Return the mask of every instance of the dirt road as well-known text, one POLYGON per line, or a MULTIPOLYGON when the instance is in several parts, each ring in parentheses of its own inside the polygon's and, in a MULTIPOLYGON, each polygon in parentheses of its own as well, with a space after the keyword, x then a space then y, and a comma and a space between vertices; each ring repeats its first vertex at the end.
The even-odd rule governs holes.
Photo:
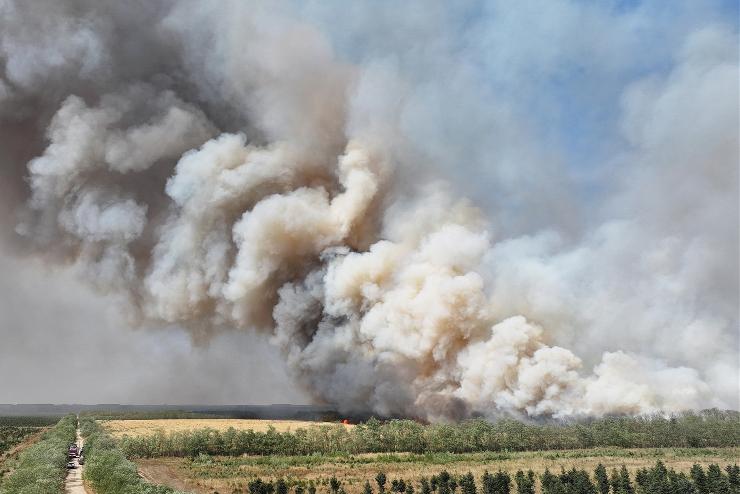
MULTIPOLYGON (((82 473, 84 469, 84 465, 79 465, 79 458, 75 458, 70 461, 73 461, 75 465, 75 469, 69 469, 67 477, 65 481, 65 494, 88 494, 84 486, 82 478, 82 473)), ((76 442, 78 449, 83 447, 84 441, 81 436, 79 428, 78 427, 76 442)))

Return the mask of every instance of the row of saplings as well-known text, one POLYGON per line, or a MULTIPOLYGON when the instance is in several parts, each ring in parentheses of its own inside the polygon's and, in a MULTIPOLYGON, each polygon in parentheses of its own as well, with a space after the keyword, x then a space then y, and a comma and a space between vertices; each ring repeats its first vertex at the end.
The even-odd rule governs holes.
MULTIPOLYGON (((562 470, 560 474, 554 474, 547 470, 538 478, 533 471, 518 471, 513 478, 506 472, 484 473, 478 486, 472 473, 456 477, 444 470, 428 479, 423 477, 416 487, 409 481, 394 478, 389 485, 386 475, 381 471, 375 478, 378 494, 436 494, 534 494, 538 492, 545 494, 740 494, 740 466, 728 465, 724 471, 716 464, 710 465, 706 471, 699 465, 694 465, 689 474, 678 473, 658 461, 653 468, 638 470, 633 481, 624 465, 619 471, 614 469, 609 476, 605 467, 599 463, 592 478, 587 471, 574 469, 568 471, 562 470), (540 491, 535 491, 539 479, 540 491)), ((291 494, 289 484, 283 479, 265 482, 258 478, 248 484, 249 494, 291 494)), ((316 494, 316 485, 312 482, 308 484, 299 481, 293 488, 295 494, 316 494)), ((346 494, 341 481, 334 477, 327 482, 331 494, 346 494)), ((366 481, 362 494, 375 494, 375 488, 366 481)))

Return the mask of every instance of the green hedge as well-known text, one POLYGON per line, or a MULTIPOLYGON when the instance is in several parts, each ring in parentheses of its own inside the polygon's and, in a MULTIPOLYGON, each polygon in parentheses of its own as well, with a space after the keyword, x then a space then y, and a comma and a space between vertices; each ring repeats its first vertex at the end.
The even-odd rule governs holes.
POLYGON ((117 447, 116 443, 110 436, 106 434, 93 418, 86 418, 81 421, 81 433, 85 439, 85 468, 83 476, 91 485, 97 494, 177 494, 177 491, 165 486, 160 486, 147 483, 138 475, 136 464, 126 458, 122 451, 117 447))
POLYGON ((62 491, 66 472, 68 445, 74 441, 76 436, 76 418, 73 414, 64 417, 51 429, 45 433, 39 441, 21 453, 16 470, 0 485, 0 494, 58 494, 62 491))

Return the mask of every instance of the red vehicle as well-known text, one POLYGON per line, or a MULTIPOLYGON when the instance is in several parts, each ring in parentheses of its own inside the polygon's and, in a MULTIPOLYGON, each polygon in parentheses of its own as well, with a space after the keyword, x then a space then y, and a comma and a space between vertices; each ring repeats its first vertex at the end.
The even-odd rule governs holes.
POLYGON ((72 445, 69 447, 68 456, 71 457, 77 457, 79 453, 77 445, 72 445))

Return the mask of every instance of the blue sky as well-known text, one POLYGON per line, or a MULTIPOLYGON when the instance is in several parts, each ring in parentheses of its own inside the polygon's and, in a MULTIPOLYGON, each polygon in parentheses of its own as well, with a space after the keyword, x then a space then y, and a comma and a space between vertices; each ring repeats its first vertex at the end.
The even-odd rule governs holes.
MULTIPOLYGON (((415 81, 420 88, 437 85, 436 96, 449 94, 439 112, 456 121, 476 121, 476 125, 436 129, 450 143, 462 143, 454 154, 460 162, 469 161, 465 171, 484 176, 496 165, 487 152, 469 143, 485 141, 487 135, 501 134, 495 126, 509 124, 491 121, 495 108, 505 109, 540 150, 538 158, 559 161, 561 170, 586 198, 601 191, 615 156, 626 149, 619 127, 624 90, 642 78, 665 76, 673 68, 675 56, 689 34, 706 26, 723 25, 738 33, 738 3, 730 0, 696 1, 629 0, 596 2, 580 1, 532 1, 521 2, 475 1, 448 3, 418 2, 355 2, 351 3, 315 2, 303 7, 303 15, 318 25, 330 38, 337 53, 352 63, 395 63, 404 77, 415 81), (458 76, 465 80, 457 84, 444 85, 458 76), (440 70, 448 73, 440 79, 440 70), (469 97, 474 103, 464 104, 469 97)), ((476 194, 484 203, 485 192, 476 194)))

